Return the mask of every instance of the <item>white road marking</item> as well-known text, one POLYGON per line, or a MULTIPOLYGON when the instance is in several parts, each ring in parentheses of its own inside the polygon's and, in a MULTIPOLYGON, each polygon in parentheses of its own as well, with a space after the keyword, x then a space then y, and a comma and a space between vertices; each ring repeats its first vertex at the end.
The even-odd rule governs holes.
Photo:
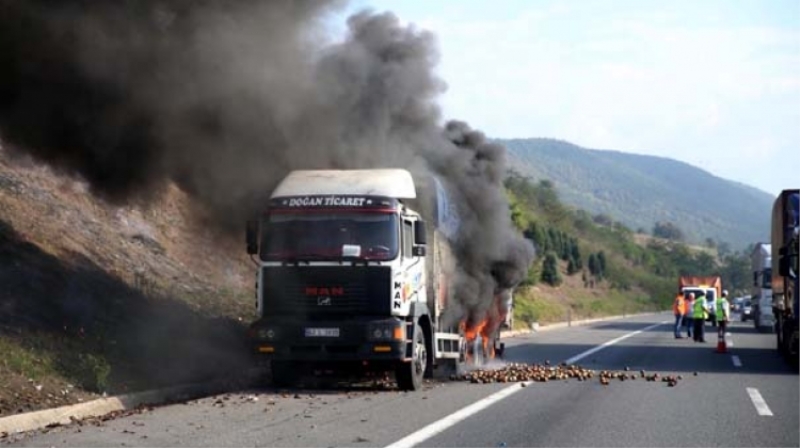
POLYGON ((731 358, 734 366, 737 367, 742 367, 742 363, 739 357, 735 355, 732 355, 731 358))
MULTIPOLYGON (((524 389, 520 384, 514 384, 501 390, 443 418, 426 426, 419 430, 387 446, 386 448, 407 448, 412 447, 444 431, 469 417, 510 396, 524 389)), ((587 356, 625 339, 669 322, 664 320, 663 322, 649 326, 637 331, 632 332, 593 348, 564 361, 570 364, 587 356)), ((523 382, 527 386, 532 382, 523 382)))
POLYGON ((758 414, 762 416, 773 416, 772 412, 764 399, 756 388, 750 388, 746 388, 746 389, 753 403, 756 408, 758 414))
POLYGON ((602 344, 577 355, 572 357, 565 361, 568 364, 572 364, 580 360, 609 346, 640 333, 644 332, 657 327, 664 324, 668 323, 670 321, 665 321, 646 327, 642 329, 622 336, 602 344))
MULTIPOLYGON (((438 434, 472 415, 513 394, 524 389, 519 383, 505 388, 454 413, 423 428, 386 447, 387 448, 399 448, 412 447, 438 434)), ((526 386, 532 382, 525 382, 526 386)))

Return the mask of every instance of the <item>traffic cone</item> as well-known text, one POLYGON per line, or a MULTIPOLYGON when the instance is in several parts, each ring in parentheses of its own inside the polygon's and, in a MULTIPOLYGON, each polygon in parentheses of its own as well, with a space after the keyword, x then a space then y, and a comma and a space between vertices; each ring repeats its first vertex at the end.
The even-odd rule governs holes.
POLYGON ((716 353, 727 353, 727 344, 725 338, 725 332, 723 331, 721 326, 717 328, 719 328, 718 335, 718 342, 716 350, 716 353))

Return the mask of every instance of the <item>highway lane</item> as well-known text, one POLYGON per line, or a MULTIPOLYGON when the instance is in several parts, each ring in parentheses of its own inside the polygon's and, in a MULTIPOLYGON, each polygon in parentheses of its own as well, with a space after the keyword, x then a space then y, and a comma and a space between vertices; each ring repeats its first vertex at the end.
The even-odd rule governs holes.
MULTIPOLYGON (((476 385, 458 382, 434 382, 418 393, 364 389, 348 393, 341 389, 292 391, 288 393, 266 389, 248 390, 164 407, 99 424, 58 428, 7 440, 17 446, 386 446, 402 439, 508 387, 515 388, 509 396, 421 442, 422 446, 664 446, 798 446, 798 376, 790 371, 773 351, 773 336, 754 333, 747 324, 735 324, 731 331, 734 342, 731 354, 739 356, 742 367, 734 366, 731 355, 713 354, 713 342, 702 345, 673 338, 668 324, 625 338, 577 362, 592 369, 630 369, 680 373, 687 378, 672 389, 663 384, 632 381, 602 386, 596 381, 535 383, 525 388, 500 384, 476 385), (773 416, 759 416, 746 388, 757 389, 773 416)), ((509 339, 506 359, 521 362, 560 362, 602 344, 671 318, 668 314, 597 323, 591 326, 560 329, 509 339)))
MULTIPOLYGON (((728 354, 715 354, 716 334, 709 334, 705 345, 686 339, 673 339, 669 324, 637 334, 586 358, 586 365, 595 369, 619 370, 629 367, 634 371, 682 374, 685 379, 672 389, 665 384, 639 381, 612 382, 607 388, 597 383, 562 384, 557 387, 530 387, 425 441, 424 446, 588 446, 798 446, 798 378, 774 352, 774 336, 757 333, 747 324, 734 323, 730 329, 733 345, 728 354), (747 389, 757 390, 772 412, 772 416, 759 415, 747 389), (738 356, 740 367, 734 364, 733 356, 738 356)), ((569 344, 574 344, 603 330, 634 329, 639 323, 615 322, 572 331, 569 344)), ((544 351, 538 344, 520 343, 508 355, 525 361, 537 357, 544 351)), ((579 343, 571 350, 580 351, 590 347, 579 343)))

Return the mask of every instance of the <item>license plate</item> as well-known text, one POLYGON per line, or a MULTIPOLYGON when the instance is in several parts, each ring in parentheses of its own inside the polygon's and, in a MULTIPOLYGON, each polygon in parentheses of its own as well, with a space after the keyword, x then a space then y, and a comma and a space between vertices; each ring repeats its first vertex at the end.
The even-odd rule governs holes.
POLYGON ((305 337, 340 337, 340 328, 305 328, 305 337))

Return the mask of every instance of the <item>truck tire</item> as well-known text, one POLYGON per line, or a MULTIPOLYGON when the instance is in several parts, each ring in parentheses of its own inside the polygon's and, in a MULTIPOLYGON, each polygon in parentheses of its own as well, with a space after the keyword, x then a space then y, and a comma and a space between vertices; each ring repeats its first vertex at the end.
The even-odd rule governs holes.
POLYGON ((432 331, 428 325, 422 327, 423 332, 426 346, 426 362, 425 373, 424 378, 431 379, 434 377, 434 356, 435 354, 433 345, 434 341, 432 331))
POLYGON ((406 391, 414 391, 418 390, 422 387, 423 381, 428 365, 428 361, 427 346, 424 333, 419 324, 415 324, 413 330, 412 358, 410 362, 398 362, 395 372, 397 384, 400 389, 406 391))
POLYGON ((272 385, 275 387, 290 387, 296 385, 297 374, 294 363, 290 361, 277 361, 273 360, 271 363, 271 371, 272 385))

